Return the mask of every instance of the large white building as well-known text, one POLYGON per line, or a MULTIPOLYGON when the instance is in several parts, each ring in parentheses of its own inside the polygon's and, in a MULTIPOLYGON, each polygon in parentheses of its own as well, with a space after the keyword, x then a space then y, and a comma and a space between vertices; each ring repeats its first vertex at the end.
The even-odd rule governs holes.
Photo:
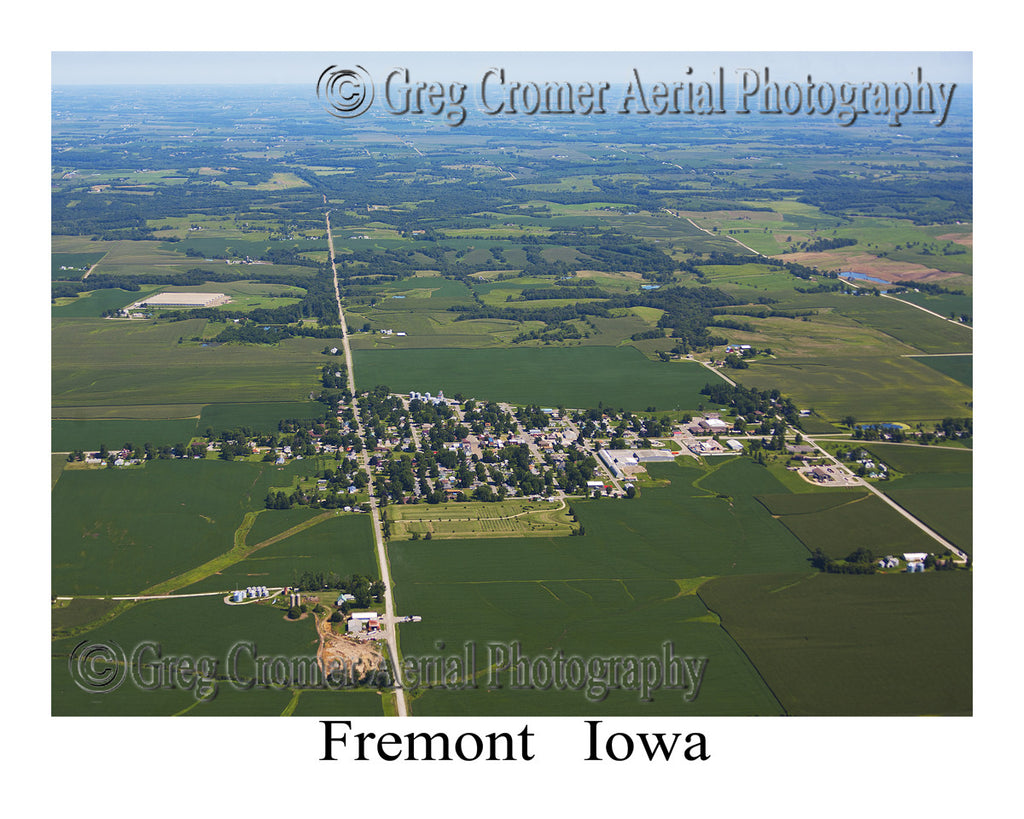
POLYGON ((230 299, 224 293, 192 292, 164 292, 147 297, 131 306, 135 308, 148 306, 153 307, 168 307, 199 308, 212 307, 227 303, 230 299))

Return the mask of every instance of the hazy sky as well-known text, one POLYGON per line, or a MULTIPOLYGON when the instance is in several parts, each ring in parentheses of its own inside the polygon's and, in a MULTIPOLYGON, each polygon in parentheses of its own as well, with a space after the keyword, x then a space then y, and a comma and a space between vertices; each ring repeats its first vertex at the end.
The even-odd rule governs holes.
POLYGON ((475 82, 489 67, 505 67, 510 79, 530 80, 627 82, 634 66, 645 80, 682 81, 686 67, 694 68, 691 77, 700 80, 719 67, 726 69, 726 83, 735 81, 735 69, 770 67, 773 79, 803 81, 809 73, 817 81, 847 82, 910 80, 919 65, 924 69, 926 79, 938 82, 970 83, 972 79, 972 54, 968 52, 516 52, 354 52, 52 52, 52 84, 218 84, 222 83, 297 84, 313 83, 326 66, 362 64, 379 83, 392 67, 409 67, 413 80, 438 81, 454 80, 475 82))

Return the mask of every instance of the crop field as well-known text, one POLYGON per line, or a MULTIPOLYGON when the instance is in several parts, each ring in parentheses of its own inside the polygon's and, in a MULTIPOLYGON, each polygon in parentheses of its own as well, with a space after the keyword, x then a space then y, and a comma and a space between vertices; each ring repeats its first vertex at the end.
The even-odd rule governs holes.
POLYGON ((309 717, 334 716, 345 717, 366 716, 371 717, 384 715, 382 696, 375 691, 335 691, 301 690, 296 693, 288 715, 299 717, 309 717))
MULTIPOLYGON (((296 585, 303 571, 332 571, 344 577, 355 574, 376 578, 379 574, 376 563, 375 545, 369 516, 364 514, 340 513, 324 518, 322 514, 306 510, 306 522, 318 521, 312 525, 260 549, 251 556, 213 575, 182 589, 182 593, 227 590, 246 587, 250 585, 281 586, 296 585)), ((287 531, 264 537, 262 533, 250 530, 246 538, 247 546, 255 546, 271 537, 279 537, 287 531)), ((267 510, 259 513, 259 521, 282 513, 278 510, 267 510)))
POLYGON ((972 398, 972 391, 941 374, 920 366, 915 359, 886 356, 837 355, 833 358, 783 358, 755 361, 749 368, 730 375, 745 386, 766 389, 776 388, 793 399, 801 407, 813 408, 818 414, 830 419, 852 415, 860 422, 901 422, 911 424, 921 421, 938 421, 945 417, 963 417, 972 398))
POLYGON ((809 552, 819 547, 832 559, 842 559, 859 548, 864 547, 879 556, 890 554, 898 555, 907 552, 931 552, 937 547, 934 540, 876 496, 872 495, 861 495, 836 506, 820 511, 801 512, 779 515, 778 520, 805 544, 809 552))
POLYGON ((973 554, 973 459, 971 450, 933 447, 912 447, 872 442, 864 447, 876 458, 904 475, 879 486, 887 495, 952 543, 967 552, 973 554))
POLYGON ((972 706, 972 575, 961 571, 918 574, 733 576, 714 579, 700 587, 699 596, 751 659, 787 712, 794 715, 862 715, 971 714, 972 706))
POLYGON ((524 654, 550 653, 553 648, 585 656, 655 654, 664 640, 672 640, 678 652, 709 656, 706 690, 693 706, 682 704, 674 695, 645 704, 624 691, 600 703, 591 703, 579 692, 486 692, 483 678, 478 691, 428 691, 413 701, 416 714, 523 713, 628 713, 637 715, 668 713, 779 713, 751 667, 746 665, 692 592, 704 578, 721 574, 769 571, 802 571, 808 566, 808 552, 752 498, 752 492, 782 492, 782 486, 765 470, 748 461, 731 460, 708 472, 690 464, 650 464, 651 476, 669 483, 660 488, 647 488, 635 499, 573 501, 573 508, 586 531, 582 537, 393 542, 390 551, 399 610, 424 616, 424 621, 401 629, 404 656, 436 656, 439 639, 458 653, 466 640, 479 646, 478 670, 485 670, 484 646, 490 642, 521 640, 524 654))
POLYGON ((755 301, 760 294, 769 295, 774 298, 783 294, 787 296, 794 295, 796 286, 806 286, 806 283, 787 272, 764 264, 751 263, 740 265, 702 265, 698 268, 711 285, 755 301))
MULTIPOLYGON (((691 590, 684 592, 674 582, 582 578, 578 580, 482 581, 473 583, 405 584, 399 589, 398 609, 423 614, 423 622, 402 627, 403 658, 420 668, 476 650, 472 660, 462 665, 476 676, 465 675, 451 688, 440 688, 428 672, 420 673, 411 702, 412 713, 423 716, 529 715, 777 715, 782 710, 745 657, 691 590), (528 664, 558 656, 579 658, 588 665, 603 658, 662 657, 667 642, 675 656, 708 659, 697 698, 688 703, 681 691, 654 690, 651 701, 641 701, 639 690, 607 690, 608 672, 599 665, 588 686, 546 684, 539 671, 536 688, 517 687, 509 674, 500 672, 499 665, 515 643, 528 664)), ((402 544, 399 552, 414 549, 414 544, 402 544)))
POLYGON ((959 355, 923 356, 915 357, 916 361, 940 372, 969 387, 973 387, 973 356, 969 354, 959 355))
POLYGON ((137 468, 78 471, 66 470, 52 492, 52 586, 54 595, 100 595, 135 594, 231 549, 245 511, 262 508, 268 488, 292 473, 293 465, 280 471, 272 465, 211 460, 191 461, 153 461, 137 468))
POLYGON ((968 353, 972 351, 973 335, 970 329, 945 321, 892 299, 874 298, 845 298, 836 297, 836 311, 865 325, 879 330, 924 353, 948 353, 959 352, 968 353))
POLYGON ((136 405, 142 404, 295 401, 305 398, 318 383, 324 339, 291 338, 274 345, 237 345, 204 346, 178 343, 178 339, 200 335, 207 321, 194 319, 168 324, 78 319, 53 321, 52 406, 57 407, 136 405))
MULTIPOLYGON (((129 658, 136 647, 148 642, 155 644, 162 657, 208 657, 217 662, 217 695, 208 703, 197 702, 195 691, 176 689, 144 690, 127 681, 113 693, 87 693, 76 686, 70 676, 66 659, 82 639, 74 637, 53 641, 52 711, 56 715, 99 714, 142 715, 169 715, 183 712, 216 715, 229 712, 257 715, 279 715, 291 699, 289 690, 236 691, 228 679, 233 646, 246 642, 253 647, 239 650, 236 679, 243 681, 254 674, 252 656, 299 658, 305 660, 315 657, 317 639, 312 619, 289 622, 279 610, 268 605, 228 606, 218 597, 178 598, 141 602, 114 619, 89 632, 91 642, 117 643, 129 658)), ((155 651, 142 655, 149 664, 159 662, 155 651)))
POLYGON ((69 452, 76 449, 96 452, 104 444, 109 450, 120 449, 126 442, 141 446, 149 442, 155 446, 165 445, 187 444, 197 430, 197 419, 158 420, 130 419, 73 419, 55 420, 51 422, 51 451, 56 452, 69 452))
POLYGON ((107 288, 84 292, 76 297, 63 297, 56 300, 51 309, 51 313, 54 318, 100 318, 105 311, 123 308, 153 293, 159 288, 152 286, 146 286, 137 291, 131 292, 117 288, 107 288))
POLYGON ((896 444, 887 444, 883 442, 869 442, 860 446, 897 471, 906 475, 913 474, 958 473, 970 475, 973 463, 972 450, 947 447, 907 446, 896 444))
POLYGON ((51 257, 51 279, 67 280, 80 279, 89 269, 93 265, 103 258, 105 252, 88 252, 72 253, 52 252, 51 257))
POLYGON ((507 401, 520 404, 535 403, 545 406, 596 407, 599 403, 636 410, 655 405, 659 410, 694 409, 705 400, 698 392, 714 376, 704 368, 691 362, 655 363, 631 348, 580 347, 574 348, 466 350, 422 349, 400 351, 368 350, 353 351, 356 371, 373 375, 360 376, 365 384, 385 384, 394 392, 443 390, 446 395, 462 394, 486 400, 507 401))
POLYGON ((867 491, 855 490, 822 489, 810 493, 761 495, 756 498, 772 515, 778 517, 796 515, 819 513, 867 498, 867 491))
POLYGON ((565 505, 521 500, 508 500, 491 503, 449 503, 407 506, 388 506, 387 517, 393 524, 391 540, 411 540, 414 534, 421 536, 428 534, 437 539, 466 538, 553 536, 571 535, 573 529, 565 505))
POLYGON ((197 424, 198 431, 203 434, 208 428, 212 428, 215 435, 224 430, 245 427, 258 432, 276 432, 278 428, 278 421, 282 419, 315 419, 324 418, 326 411, 325 405, 315 400, 274 402, 266 401, 247 403, 213 403, 205 406, 197 424))
POLYGON ((973 496, 971 487, 955 486, 944 487, 936 486, 915 486, 912 479, 900 479, 885 488, 885 493, 897 503, 956 546, 973 556, 973 496))
MULTIPOLYGON (((275 432, 278 428, 278 420, 287 418, 310 419, 322 417, 325 411, 324 405, 314 401, 266 402, 235 404, 210 404, 203 407, 200 414, 184 418, 61 418, 51 421, 51 451, 67 452, 77 449, 96 451, 104 444, 110 449, 130 443, 140 446, 150 442, 153 446, 187 444, 192 437, 209 429, 216 435, 224 430, 244 427, 257 432, 275 432)), ((181 412, 194 412, 196 408, 189 405, 152 405, 146 408, 149 412, 171 416, 181 412)), ((60 408, 59 414, 74 414, 89 408, 60 408)), ((115 408, 117 412, 130 415, 142 409, 129 407, 115 408)))
POLYGON ((936 294, 904 292, 894 297, 923 307, 942 316, 950 317, 963 315, 972 316, 974 307, 972 295, 936 294))

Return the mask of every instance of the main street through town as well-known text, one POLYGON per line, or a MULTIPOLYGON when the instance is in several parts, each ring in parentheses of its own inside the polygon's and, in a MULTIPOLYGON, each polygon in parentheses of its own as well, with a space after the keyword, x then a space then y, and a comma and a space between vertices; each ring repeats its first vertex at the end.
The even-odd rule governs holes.
MULTIPOLYGON (((372 480, 367 484, 372 523, 381 575, 381 579, 385 586, 384 598, 385 610, 381 625, 389 650, 395 681, 396 708, 398 716, 408 716, 408 711, 404 691, 401 686, 400 669, 397 641, 397 619, 395 615, 388 557, 382 533, 377 499, 374 493, 374 485, 372 480)), ((335 260, 335 254, 328 210, 325 216, 327 235, 339 321, 342 331, 343 350, 346 363, 348 388, 352 396, 352 405, 360 438, 365 438, 356 391, 353 360, 349 340, 349 335, 342 307, 335 260)), ((370 473, 365 449, 357 455, 360 467, 370 473)))

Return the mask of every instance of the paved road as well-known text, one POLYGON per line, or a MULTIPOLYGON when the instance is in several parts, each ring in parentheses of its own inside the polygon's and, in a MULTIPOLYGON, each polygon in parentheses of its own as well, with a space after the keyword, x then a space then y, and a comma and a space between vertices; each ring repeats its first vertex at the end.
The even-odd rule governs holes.
MULTIPOLYGON (((383 629, 389 649, 396 685, 394 690, 398 716, 409 716, 404 691, 401 686, 400 667, 396 633, 397 629, 387 551, 382 534, 379 512, 372 477, 367 486, 370 497, 371 516, 382 580, 385 586, 384 600, 385 606, 383 629)), ((328 210, 325 216, 329 249, 339 321, 342 331, 343 346, 347 369, 348 388, 352 395, 352 405, 355 415, 358 434, 363 437, 363 427, 356 392, 353 362, 346 323, 341 303, 337 273, 334 259, 335 255, 328 210)), ((367 454, 364 449, 357 457, 360 467, 370 474, 367 454)))
MULTIPOLYGON (((886 294, 882 294, 882 298, 888 298, 916 308, 945 321, 967 329, 973 331, 973 326, 966 324, 954 319, 950 319, 942 315, 914 303, 886 294)), ((912 284, 905 286, 912 286, 912 284)))
MULTIPOLYGON (((906 510, 866 480, 861 480, 855 485, 862 485, 877 496, 945 548, 955 555, 958 559, 967 560, 968 555, 948 541, 906 510)), ((846 471, 846 467, 834 456, 823 448, 804 433, 800 433, 803 437, 803 443, 815 447, 823 456, 827 458, 835 465, 846 471)), ((789 427, 786 433, 795 437, 799 431, 789 427)))

